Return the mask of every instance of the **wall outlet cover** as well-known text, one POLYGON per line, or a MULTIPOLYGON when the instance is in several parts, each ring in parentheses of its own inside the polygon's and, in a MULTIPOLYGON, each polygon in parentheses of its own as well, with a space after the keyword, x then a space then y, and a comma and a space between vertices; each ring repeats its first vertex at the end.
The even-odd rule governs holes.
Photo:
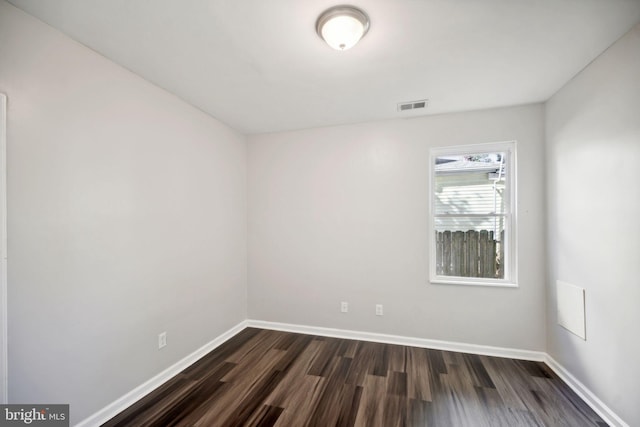
POLYGON ((343 313, 347 313, 348 311, 348 302, 341 302, 341 312, 343 313))
POLYGON ((158 349, 160 349, 166 346, 167 344, 167 336, 166 332, 163 332, 158 335, 158 349))

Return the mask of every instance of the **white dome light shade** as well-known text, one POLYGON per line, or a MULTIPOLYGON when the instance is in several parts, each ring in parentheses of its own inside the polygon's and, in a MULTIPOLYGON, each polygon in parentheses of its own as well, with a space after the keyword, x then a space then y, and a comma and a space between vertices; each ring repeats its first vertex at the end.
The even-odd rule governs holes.
POLYGON ((322 37, 328 45, 337 50, 347 50, 356 44, 360 39, 364 32, 364 28, 361 22, 350 16, 336 16, 325 23, 322 29, 322 37))
POLYGON ((316 23, 316 30, 319 36, 332 48, 338 50, 346 50, 352 47, 365 35, 369 28, 369 20, 367 15, 361 10, 351 6, 336 6, 325 11, 318 19, 316 23))

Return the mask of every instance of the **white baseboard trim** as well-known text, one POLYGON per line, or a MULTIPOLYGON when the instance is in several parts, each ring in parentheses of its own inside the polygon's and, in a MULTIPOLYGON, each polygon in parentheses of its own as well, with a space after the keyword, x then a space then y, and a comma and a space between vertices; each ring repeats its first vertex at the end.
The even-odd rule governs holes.
POLYGON ((606 422, 613 427, 630 427, 624 421, 583 384, 561 365, 545 352, 544 352, 462 343, 384 334, 273 322, 246 319, 160 373, 76 425, 76 427, 91 427, 102 424, 127 408, 200 359, 208 353, 247 327, 266 329, 338 338, 359 340, 442 350, 524 360, 544 362, 581 398, 606 422))
POLYGON ((321 336, 377 342, 458 352, 534 361, 544 361, 547 355, 543 352, 463 343, 384 334, 301 325, 253 320, 247 320, 247 326, 252 327, 321 336))
POLYGON ((612 427, 629 427, 629 425, 623 420, 580 381, 554 359, 550 355, 546 354, 545 362, 571 389, 583 400, 606 422, 612 427))
POLYGON ((76 427, 92 427, 99 426, 127 408, 197 361, 235 335, 247 327, 246 319, 187 356, 182 359, 147 381, 105 407, 91 416, 76 424, 76 427))

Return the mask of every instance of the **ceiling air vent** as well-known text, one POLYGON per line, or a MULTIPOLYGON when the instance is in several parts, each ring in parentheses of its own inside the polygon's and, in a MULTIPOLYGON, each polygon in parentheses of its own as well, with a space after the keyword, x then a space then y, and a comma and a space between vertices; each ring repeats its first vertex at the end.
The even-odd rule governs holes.
POLYGON ((423 109, 428 105, 428 100, 424 99, 426 100, 420 100, 408 102, 400 103, 397 104, 397 111, 400 111, 399 112, 412 110, 423 109))

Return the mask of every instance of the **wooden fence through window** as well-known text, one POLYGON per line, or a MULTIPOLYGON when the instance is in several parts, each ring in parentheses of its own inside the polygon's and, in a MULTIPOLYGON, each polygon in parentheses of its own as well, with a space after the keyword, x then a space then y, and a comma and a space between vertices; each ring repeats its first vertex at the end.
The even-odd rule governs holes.
POLYGON ((494 238, 494 232, 489 230, 478 231, 470 230, 468 231, 450 231, 436 232, 436 271, 438 275, 449 276, 489 278, 504 278, 503 268, 504 252, 504 230, 499 241, 494 238))

